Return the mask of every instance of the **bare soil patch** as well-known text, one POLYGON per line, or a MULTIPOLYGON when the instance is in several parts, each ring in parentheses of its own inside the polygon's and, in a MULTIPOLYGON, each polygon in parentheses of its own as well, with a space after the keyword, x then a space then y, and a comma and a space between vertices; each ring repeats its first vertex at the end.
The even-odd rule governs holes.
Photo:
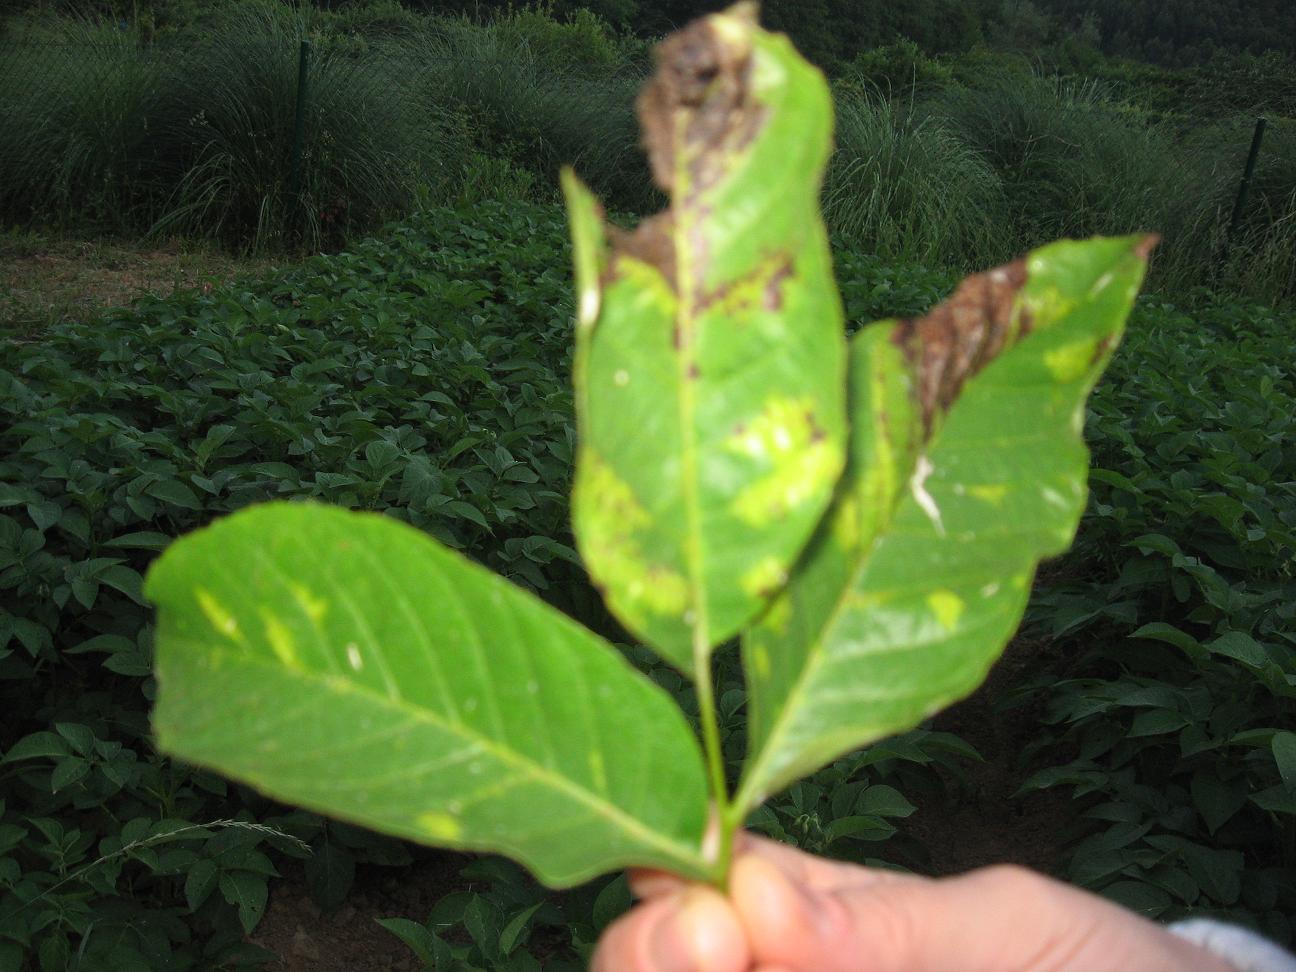
POLYGON ((20 339, 32 337, 48 326, 96 312, 104 308, 125 305, 144 295, 166 296, 178 290, 208 288, 240 274, 266 271, 272 263, 262 258, 245 258, 189 242, 169 242, 147 247, 125 242, 87 241, 48 238, 35 234, 0 235, 0 333, 20 339))

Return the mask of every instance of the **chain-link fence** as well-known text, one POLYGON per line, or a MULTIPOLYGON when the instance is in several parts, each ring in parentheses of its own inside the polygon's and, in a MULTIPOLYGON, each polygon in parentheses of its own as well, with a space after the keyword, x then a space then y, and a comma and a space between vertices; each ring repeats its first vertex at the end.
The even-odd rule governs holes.
POLYGON ((627 69, 579 73, 557 69, 524 51, 492 59, 442 55, 409 38, 375 45, 353 40, 304 42, 283 37, 261 42, 226 39, 144 47, 108 36, 92 44, 0 43, 0 212, 9 219, 89 219, 121 229, 186 232, 261 240, 292 233, 316 243, 322 236, 350 233, 418 205, 491 195, 549 196, 559 164, 575 163, 599 190, 624 209, 652 205, 631 106, 643 72, 627 69))
MULTIPOLYGON (((564 60, 482 30, 366 38, 333 35, 302 42, 300 32, 255 24, 247 31, 193 35, 183 43, 141 45, 131 35, 97 32, 85 43, 0 43, 0 219, 101 224, 117 232, 213 236, 244 245, 300 240, 310 247, 346 238, 417 207, 490 197, 555 198, 558 167, 570 162, 614 209, 646 213, 660 204, 639 148, 632 103, 646 66, 564 60)), ((1230 237, 1247 242, 1231 251, 1281 279, 1280 293, 1296 288, 1296 135, 1286 121, 1271 128, 1252 161, 1249 193, 1239 191, 1254 120, 1205 120, 1195 129, 1179 117, 1172 131, 1122 107, 1038 84, 1033 103, 1007 79, 1002 91, 958 89, 932 95, 921 127, 902 114, 843 104, 839 162, 830 173, 830 217, 861 230, 854 242, 882 253, 971 265, 1002 257, 967 232, 947 232, 950 207, 929 205, 933 197, 966 196, 958 221, 978 220, 1003 251, 1038 242, 1035 232, 1079 235, 1153 227, 1167 230, 1160 266, 1177 261, 1184 279, 1209 279, 1230 237), (983 206, 963 172, 981 171, 990 202, 983 206), (885 239, 926 240, 890 254, 885 239)))

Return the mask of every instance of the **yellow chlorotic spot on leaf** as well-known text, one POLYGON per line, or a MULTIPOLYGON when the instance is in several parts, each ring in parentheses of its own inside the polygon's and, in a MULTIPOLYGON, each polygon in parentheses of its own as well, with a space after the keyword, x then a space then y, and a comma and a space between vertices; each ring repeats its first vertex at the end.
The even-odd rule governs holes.
POLYGON ((205 589, 197 588, 195 593, 201 610, 214 629, 231 639, 238 640, 238 623, 232 614, 226 609, 205 589))
POLYGON ((662 270, 643 260, 622 253, 617 256, 614 266, 615 279, 609 286, 609 293, 625 288, 627 296, 638 306, 637 311, 649 312, 653 304, 659 311, 673 316, 675 310, 676 296, 662 270))
POLYGON ((316 597, 307 587, 295 582, 289 582, 289 589, 294 601, 312 623, 318 625, 323 619, 327 611, 328 604, 324 599, 316 597))
POLYGON ((769 679, 771 668, 769 654, 764 645, 758 643, 753 646, 751 653, 755 678, 763 681, 769 679))
POLYGON ((297 667, 300 663, 300 658, 297 652, 294 638, 289 628, 275 615, 265 608, 261 608, 259 612, 262 618, 266 637, 275 655, 284 665, 297 667))
MULTIPOLYGON (((1056 287, 1047 287, 1030 293, 1028 310, 1036 330, 1042 329, 1054 323, 1074 309, 1075 301, 1069 298, 1056 287)), ((1036 276, 1043 272, 1035 268, 1035 260, 1028 271, 1031 276, 1036 276)))
POLYGON ((926 599, 927 604, 943 628, 951 632, 956 626, 965 608, 965 603, 960 597, 948 590, 937 590, 928 595, 926 599))
POLYGON ((606 792, 607 784, 605 766, 601 750, 590 750, 589 757, 589 762, 591 777, 595 790, 599 792, 606 792))
POLYGON ((1003 484, 981 484, 967 487, 967 493, 976 498, 997 505, 1001 505, 1008 492, 1007 486, 1003 484))
POLYGON ((427 812, 418 816, 417 821, 418 826, 433 839, 445 841, 455 841, 462 835, 462 826, 456 818, 445 813, 427 812))
POLYGON ((765 525, 830 490, 840 472, 843 461, 841 450, 827 439, 815 417, 815 402, 812 398, 794 399, 780 397, 770 399, 758 416, 727 439, 725 445, 729 451, 748 456, 770 469, 766 474, 742 490, 733 500, 732 511, 743 521, 754 526, 765 525))
POLYGON ((1077 380, 1085 375, 1094 359, 1095 345, 1090 341, 1081 341, 1067 344, 1044 353, 1044 362, 1050 373, 1059 383, 1069 383, 1077 380))
POLYGON ((787 580, 787 572, 782 561, 773 556, 767 556, 759 561, 742 575, 739 582, 742 590, 753 597, 767 597, 784 586, 787 580))
POLYGON ((845 495, 839 500, 834 510, 830 512, 830 526, 832 535, 844 550, 850 551, 855 549, 859 544, 861 536, 860 527, 860 504, 856 495, 845 495))
POLYGON ((766 612, 762 621, 764 627, 780 635, 785 634, 792 615, 792 607, 790 599, 784 595, 775 599, 766 612))
POLYGON ((648 581, 639 597, 640 602, 652 613, 670 615, 683 615, 688 599, 687 584, 682 576, 665 568, 651 565, 648 569, 648 581))
POLYGON ((577 471, 575 515, 592 576, 607 589, 609 603, 632 625, 643 626, 645 612, 657 615, 682 615, 688 604, 688 589, 683 575, 665 565, 650 563, 643 553, 638 534, 652 521, 631 489, 600 456, 587 448, 581 455, 577 471))
POLYGON ((583 452, 580 474, 582 479, 584 506, 592 521, 586 525, 599 533, 627 533, 637 531, 648 524, 649 517, 627 483, 620 479, 609 465, 591 449, 583 452))

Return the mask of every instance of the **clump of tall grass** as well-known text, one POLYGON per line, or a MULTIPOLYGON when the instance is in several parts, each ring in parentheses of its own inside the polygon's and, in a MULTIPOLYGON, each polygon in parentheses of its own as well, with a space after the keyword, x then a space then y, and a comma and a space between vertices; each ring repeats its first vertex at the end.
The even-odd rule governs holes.
POLYGON ((421 97, 429 106, 454 107, 469 120, 480 147, 534 172, 544 184, 556 187, 559 166, 573 164, 587 182, 616 208, 641 212, 655 207, 659 199, 651 187, 646 163, 638 146, 638 129, 633 110, 634 98, 643 76, 633 64, 603 61, 598 77, 573 69, 571 50, 536 28, 535 15, 515 15, 481 26, 464 20, 444 21, 437 28, 406 39, 405 55, 422 65, 421 97))
POLYGON ((140 51, 129 36, 84 21, 66 21, 60 40, 7 46, 0 53, 0 211, 14 218, 47 222, 88 224, 111 232, 126 229, 139 209, 147 212, 152 184, 147 162, 151 149, 148 119, 155 110, 160 89, 161 65, 140 51))
POLYGON ((149 46, 133 32, 62 21, 62 45, 9 45, 0 54, 0 211, 9 218, 96 222, 122 232, 182 233, 218 238, 252 247, 298 239, 311 248, 368 230, 381 221, 424 205, 477 199, 494 194, 554 197, 559 165, 573 163, 616 208, 644 210, 657 203, 637 141, 632 105, 639 78, 632 47, 590 15, 562 25, 535 11, 513 13, 487 24, 392 15, 368 36, 338 31, 339 17, 268 0, 240 0, 211 11, 200 31, 149 46), (292 177, 299 43, 311 39, 299 180, 292 177))
POLYGON ((948 87, 928 103, 928 111, 955 132, 961 142, 987 160, 1002 181, 1022 245, 1031 247, 1055 238, 1132 232, 1162 226, 1175 200, 1182 170, 1168 135, 1144 117, 1110 98, 1102 88, 1092 83, 1068 84, 1044 78, 991 75, 973 87, 948 87))
POLYGON ((1009 219, 1001 179, 983 157, 963 143, 939 120, 914 113, 864 86, 851 84, 836 87, 836 142, 823 195, 824 216, 836 240, 889 259, 962 268, 1006 257, 1012 251, 1013 237, 1005 231, 1009 219))
POLYGON ((1250 121, 1215 125, 1185 134, 1159 123, 1110 95, 1101 85, 1016 75, 986 75, 970 86, 951 86, 927 101, 922 109, 956 133, 960 142, 986 160, 1001 180, 1010 215, 1004 232, 1022 250, 1057 238, 1156 230, 1164 236, 1152 262, 1151 287, 1178 292, 1196 286, 1224 287, 1266 300, 1296 295, 1296 136, 1290 123, 1275 125, 1263 151, 1245 217, 1228 248, 1225 237, 1250 134, 1250 121))
POLYGON ((357 52, 345 42, 318 36, 311 45, 304 107, 299 177, 294 185, 291 163, 295 125, 299 44, 309 27, 300 14, 280 5, 253 3, 232 7, 210 28, 202 42, 185 48, 185 57, 168 59, 168 83, 154 122, 161 182, 174 187, 157 228, 273 242, 290 232, 313 244, 347 235, 414 208, 420 187, 424 198, 440 199, 451 192, 469 145, 454 114, 414 104, 418 67, 401 56, 394 42, 382 41, 357 52))

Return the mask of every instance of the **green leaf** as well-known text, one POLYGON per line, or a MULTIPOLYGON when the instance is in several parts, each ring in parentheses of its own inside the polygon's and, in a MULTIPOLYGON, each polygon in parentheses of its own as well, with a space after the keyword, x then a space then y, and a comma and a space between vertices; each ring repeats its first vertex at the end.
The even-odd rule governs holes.
POLYGON ((248 935, 254 930, 264 912, 268 896, 267 880, 265 876, 244 871, 222 872, 217 880, 225 901, 236 906, 243 929, 248 935))
POLYGON ((901 793, 892 787, 884 785, 875 785, 869 787, 860 797, 855 806, 855 810, 859 813, 884 817, 908 817, 917 809, 901 793))
POLYGON ((193 510, 200 510, 201 506, 196 495, 190 487, 177 480, 166 479, 152 484, 146 490, 147 494, 175 506, 193 510))
POLYGON ((50 785, 50 790, 55 793, 74 784, 86 776, 90 769, 90 765, 86 760, 76 757, 71 757, 59 761, 55 766, 51 774, 50 785))
POLYGON ((1288 787, 1296 789, 1296 733, 1284 730, 1274 734, 1270 744, 1272 752, 1282 780, 1288 787))
POLYGON ((38 731, 22 738, 6 751, 1 762, 12 762, 26 759, 68 756, 72 749, 66 740, 60 736, 48 731, 38 731))
POLYGON ((502 955, 508 956, 521 941, 531 919, 537 910, 546 903, 542 900, 532 905, 515 915, 504 927, 499 936, 499 949, 502 955))
POLYGON ((352 886, 355 875, 355 857, 329 839, 315 848, 314 852, 305 864, 305 875, 308 888, 314 901, 322 908, 330 911, 336 908, 344 901, 352 886))
POLYGON ((153 721, 160 747, 177 757, 248 782, 276 798, 423 843, 500 852, 517 858, 550 885, 566 886, 623 866, 654 866, 699 878, 709 872, 701 850, 706 804, 704 774, 697 742, 670 697, 630 667, 613 647, 528 594, 392 518, 300 503, 276 503, 248 509, 172 544, 149 573, 146 591, 159 607, 156 655, 158 695, 153 721))
POLYGON ((188 871, 184 886, 184 890, 186 901, 191 912, 196 912, 201 905, 205 902, 216 885, 219 871, 216 864, 208 859, 198 860, 188 871))
POLYGON ((1170 624, 1162 622, 1154 622, 1142 626, 1130 634, 1130 638, 1142 638, 1169 643, 1183 650, 1190 658, 1199 659, 1205 656, 1205 651, 1197 639, 1170 624))
POLYGON ((1223 780, 1212 770, 1202 770, 1194 775, 1190 787, 1193 802, 1206 824, 1209 833, 1213 836, 1217 830, 1240 810, 1248 799, 1248 790, 1245 778, 1238 778, 1232 781, 1223 780))
POLYGON ((831 822, 825 830, 825 840, 829 844, 841 839, 848 838, 869 841, 887 840, 897 829, 876 815, 854 815, 839 818, 831 822))
POLYGON ((161 551, 171 542, 172 538, 164 534, 150 531, 142 531, 122 535, 107 541, 102 545, 107 547, 161 551))
POLYGON ((405 918, 379 918, 375 921, 406 944, 426 967, 441 970, 450 959, 448 947, 432 932, 424 926, 405 918))
POLYGON ((1264 648, 1249 635, 1240 631, 1229 631, 1209 643, 1210 652, 1231 658, 1253 668, 1261 668, 1267 665, 1270 659, 1264 648))
POLYGON ((787 39, 756 27, 754 5, 741 4, 690 26, 661 45, 658 71, 637 102, 655 181, 671 199, 668 210, 643 221, 632 234, 604 227, 598 204, 570 172, 563 174, 573 237, 579 303, 575 376, 579 439, 571 512, 579 549, 597 586, 619 621, 681 670, 693 674, 714 645, 737 634, 777 592, 825 509, 845 458, 843 317, 818 204, 818 192, 830 147, 831 101, 823 76, 798 56, 787 39))
POLYGON ((787 588, 743 640, 743 663, 748 678, 751 750, 736 805, 739 816, 791 781, 845 752, 909 727, 977 687, 1019 623, 1037 562, 1068 547, 1084 505, 1088 456, 1081 434, 1086 399, 1118 339, 1145 269, 1149 239, 1131 237, 1047 246, 1016 263, 966 280, 949 300, 920 321, 882 321, 859 332, 852 341, 850 365, 851 457, 838 497, 787 588))

